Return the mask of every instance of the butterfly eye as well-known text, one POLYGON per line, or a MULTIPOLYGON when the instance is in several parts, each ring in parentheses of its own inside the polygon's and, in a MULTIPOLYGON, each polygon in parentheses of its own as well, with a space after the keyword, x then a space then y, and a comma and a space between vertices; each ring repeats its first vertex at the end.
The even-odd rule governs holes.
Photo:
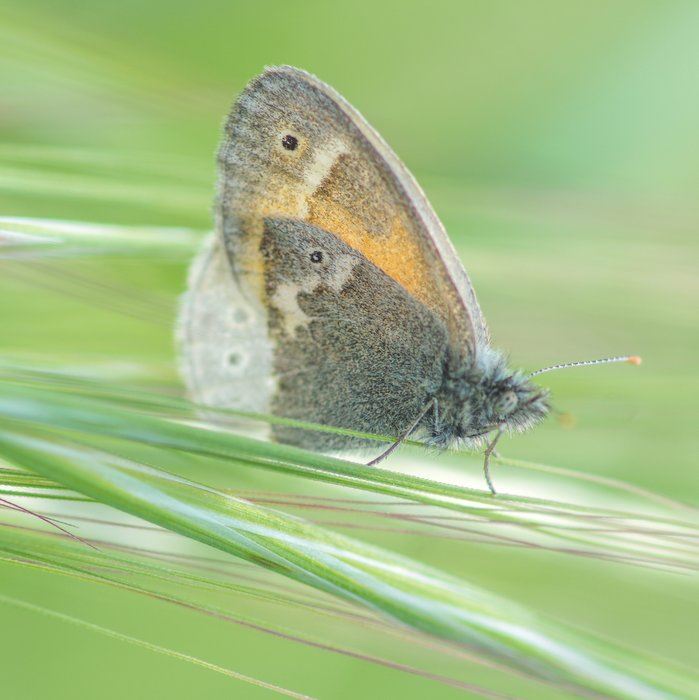
POLYGON ((297 148, 298 144, 298 138, 291 134, 287 134, 283 136, 281 143, 286 150, 293 151, 297 148))
POLYGON ((516 393, 510 390, 505 392, 498 400, 495 406, 495 410, 499 415, 504 416, 512 413, 518 404, 518 398, 516 393))
POLYGON ((323 260, 323 255, 321 251, 315 251, 310 254, 310 260, 314 263, 319 263, 323 260))

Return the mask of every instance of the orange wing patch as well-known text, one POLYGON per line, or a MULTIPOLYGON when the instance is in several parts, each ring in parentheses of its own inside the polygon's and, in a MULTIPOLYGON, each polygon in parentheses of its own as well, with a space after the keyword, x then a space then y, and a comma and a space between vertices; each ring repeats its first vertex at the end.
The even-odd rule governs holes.
POLYGON ((429 258, 429 254, 417 233, 407 225, 404 213, 395 205, 396 197, 388 191, 387 184, 377 177, 375 170, 366 168, 361 158, 352 154, 342 154, 336 161, 327 176, 308 199, 308 214, 306 218, 309 222, 338 236, 343 242, 357 250, 389 276, 398 282, 417 299, 444 317, 444 293, 429 258))
POLYGON ((344 209, 320 200, 313 202, 309 209, 308 221, 338 236, 343 242, 362 253, 366 258, 389 276, 398 282, 417 299, 431 308, 435 308, 438 302, 429 270, 422 252, 414 237, 402 224, 399 217, 395 217, 387 235, 380 237, 369 234, 363 224, 344 209))

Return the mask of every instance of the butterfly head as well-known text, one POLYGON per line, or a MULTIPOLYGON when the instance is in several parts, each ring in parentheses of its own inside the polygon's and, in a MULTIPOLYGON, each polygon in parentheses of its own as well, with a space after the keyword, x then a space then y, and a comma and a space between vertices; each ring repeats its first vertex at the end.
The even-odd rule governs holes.
POLYGON ((471 446, 478 446, 486 441, 488 434, 495 430, 515 432, 521 432, 530 428, 545 418, 550 410, 549 392, 533 383, 531 378, 547 372, 567 368, 623 362, 634 365, 642 364, 639 356, 620 356, 559 364, 543 368, 529 374, 508 368, 504 355, 488 346, 483 346, 473 359, 467 361, 451 355, 446 364, 445 380, 440 395, 436 397, 439 406, 443 407, 442 415, 436 418, 432 430, 431 443, 437 446, 446 446, 455 442, 462 441, 471 446))
POLYGON ((464 405, 463 420, 464 438, 478 440, 493 430, 502 427, 509 431, 521 432, 530 428, 545 418, 550 409, 547 390, 536 385, 522 372, 509 369, 500 355, 494 363, 487 364, 471 375, 474 380, 471 393, 464 405))
POLYGON ((545 418, 549 411, 548 391, 536 385, 522 372, 510 369, 501 353, 490 348, 484 348, 474 361, 459 364, 452 372, 448 373, 443 399, 437 401, 445 407, 442 417, 436 425, 433 434, 434 442, 447 444, 456 441, 462 441, 471 446, 480 445, 487 439, 487 435, 497 429, 520 432, 530 428, 545 418))

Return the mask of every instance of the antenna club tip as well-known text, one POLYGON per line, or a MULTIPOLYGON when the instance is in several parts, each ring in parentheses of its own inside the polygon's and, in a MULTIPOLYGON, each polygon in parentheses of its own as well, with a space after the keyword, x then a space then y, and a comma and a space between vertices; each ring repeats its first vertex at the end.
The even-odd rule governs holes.
POLYGON ((627 360, 627 363, 638 366, 642 364, 642 358, 639 356, 629 356, 627 360))

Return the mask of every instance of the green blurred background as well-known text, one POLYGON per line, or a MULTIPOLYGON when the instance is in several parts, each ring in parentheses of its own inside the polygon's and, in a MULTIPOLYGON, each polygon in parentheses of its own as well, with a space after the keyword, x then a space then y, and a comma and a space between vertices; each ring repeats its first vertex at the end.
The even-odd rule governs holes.
MULTIPOLYGON (((312 71, 344 94, 384 136, 422 183, 470 272, 497 345, 524 367, 629 352, 645 357, 641 369, 613 366, 543 376, 558 408, 575 417, 568 429, 553 419, 534 432, 503 444, 504 454, 619 479, 697 506, 697 255, 699 227, 699 5, 695 2, 511 2, 440 0, 425 2, 155 1, 18 0, 0 3, 0 216, 209 229, 215 156, 222 121, 236 93, 266 65, 288 63, 312 71)), ((32 267, 0 261, 0 353, 39 366, 112 364, 115 375, 140 367, 146 384, 176 385, 172 330, 176 297, 184 288, 186 261, 176 257, 159 260, 120 259, 55 261, 32 267), (124 297, 98 305, 85 290, 84 279, 99 280, 124 297), (144 302, 165 309, 153 324, 120 312, 144 302)), ((529 550, 374 534, 361 536, 424 560, 537 609, 657 654, 697 665, 695 579, 529 550)), ((413 677, 224 625, 123 593, 1 566, 2 590, 169 645, 323 698, 455 696, 457 691, 413 677)), ((1 609, 0 668, 4 697, 264 697, 265 692, 23 612, 1 609)), ((438 458, 407 450, 392 466, 481 487, 477 458, 449 455, 438 458)), ((509 490, 532 495, 573 497, 580 486, 498 466, 496 478, 509 490)), ((264 489, 266 476, 248 474, 234 482, 235 487, 264 489)), ((526 691, 514 681, 508 692, 529 697, 564 697, 548 691, 526 691)))

